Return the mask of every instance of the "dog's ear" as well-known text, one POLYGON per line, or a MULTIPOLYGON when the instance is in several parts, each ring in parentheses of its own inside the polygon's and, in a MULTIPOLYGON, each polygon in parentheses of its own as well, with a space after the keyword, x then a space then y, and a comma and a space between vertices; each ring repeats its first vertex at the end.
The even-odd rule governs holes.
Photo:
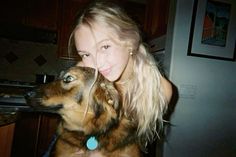
POLYGON ((92 107, 96 115, 98 115, 105 110, 107 110, 113 114, 115 117, 115 115, 118 116, 119 114, 119 110, 121 105, 120 102, 120 98, 119 93, 112 82, 110 82, 105 80, 101 82, 99 82, 96 86, 96 88, 93 94, 93 99, 94 103, 93 103, 92 107))
POLYGON ((112 106, 114 106, 112 107, 116 110, 118 110, 120 106, 120 98, 119 93, 115 87, 113 83, 107 81, 105 82, 100 83, 100 87, 104 93, 105 99, 108 104, 112 106))
POLYGON ((115 126, 119 120, 121 113, 120 107, 121 105, 119 99, 120 101, 119 93, 111 82, 105 80, 103 81, 98 81, 94 87, 91 94, 90 105, 91 108, 94 113, 95 118, 92 122, 93 127, 93 131, 98 132, 105 132, 109 129, 115 126))

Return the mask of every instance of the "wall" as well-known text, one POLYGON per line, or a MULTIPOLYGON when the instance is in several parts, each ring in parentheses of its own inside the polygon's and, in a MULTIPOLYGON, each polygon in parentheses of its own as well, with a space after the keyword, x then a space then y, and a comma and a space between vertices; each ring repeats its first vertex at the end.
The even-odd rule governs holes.
POLYGON ((33 82, 35 81, 35 74, 48 74, 53 75, 57 77, 61 71, 74 64, 73 61, 58 59, 57 54, 57 46, 53 44, 46 44, 24 41, 19 41, 0 38, 0 51, 1 49, 0 58, 0 64, 1 62, 0 71, 0 79, 5 79, 22 81, 33 82))
POLYGON ((170 80, 175 84, 178 89, 179 97, 170 121, 172 126, 167 129, 167 140, 164 145, 163 157, 231 157, 236 156, 236 89, 236 62, 211 59, 197 57, 187 56, 187 50, 190 27, 191 17, 193 4, 193 0, 171 0, 171 14, 167 36, 165 60, 165 66, 169 75, 170 80))

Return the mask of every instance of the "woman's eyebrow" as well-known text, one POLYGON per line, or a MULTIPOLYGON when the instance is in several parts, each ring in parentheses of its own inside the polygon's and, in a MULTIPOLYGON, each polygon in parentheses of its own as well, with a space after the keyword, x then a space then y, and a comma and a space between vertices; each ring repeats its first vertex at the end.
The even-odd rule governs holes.
POLYGON ((106 41, 110 41, 110 39, 104 39, 100 40, 100 41, 96 43, 98 45, 106 41))
POLYGON ((78 55, 80 53, 89 53, 87 51, 79 50, 77 50, 78 55))
POLYGON ((76 49, 76 52, 79 53, 84 52, 81 50, 76 49))
MULTIPOLYGON (((100 44, 107 41, 110 41, 110 39, 106 38, 108 39, 103 39, 99 41, 94 45, 91 47, 95 47, 100 44)), ((84 50, 82 50, 76 49, 77 53, 88 53, 88 51, 84 50)))

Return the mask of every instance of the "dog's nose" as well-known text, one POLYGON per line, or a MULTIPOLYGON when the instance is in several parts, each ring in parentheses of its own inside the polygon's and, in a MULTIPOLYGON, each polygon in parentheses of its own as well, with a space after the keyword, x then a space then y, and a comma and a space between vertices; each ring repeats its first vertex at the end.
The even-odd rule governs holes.
POLYGON ((39 88, 34 88, 36 89, 33 89, 25 93, 25 97, 27 104, 31 106, 35 106, 39 104, 40 102, 41 104, 42 97, 42 93, 39 88))
POLYGON ((28 99, 32 98, 35 98, 42 97, 42 94, 39 88, 35 88, 31 90, 27 92, 26 91, 25 98, 30 98, 28 99))
POLYGON ((36 94, 35 90, 30 90, 32 91, 28 91, 25 95, 26 98, 32 98, 36 96, 36 94))

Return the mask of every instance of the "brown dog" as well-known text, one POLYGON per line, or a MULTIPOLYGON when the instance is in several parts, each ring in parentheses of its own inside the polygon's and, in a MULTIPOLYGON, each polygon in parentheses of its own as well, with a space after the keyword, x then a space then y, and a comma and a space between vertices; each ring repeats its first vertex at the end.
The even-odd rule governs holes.
POLYGON ((71 157, 82 156, 84 157, 95 156, 96 153, 103 157, 140 157, 141 155, 139 147, 136 137, 136 124, 123 115, 123 109, 119 93, 115 87, 114 84, 105 79, 102 75, 99 74, 95 82, 95 70, 90 68, 80 67, 72 67, 58 80, 43 86, 36 92, 30 92, 28 95, 28 101, 36 108, 40 106, 44 106, 48 109, 58 113, 63 118, 58 128, 58 136, 52 156, 61 157, 71 157))

